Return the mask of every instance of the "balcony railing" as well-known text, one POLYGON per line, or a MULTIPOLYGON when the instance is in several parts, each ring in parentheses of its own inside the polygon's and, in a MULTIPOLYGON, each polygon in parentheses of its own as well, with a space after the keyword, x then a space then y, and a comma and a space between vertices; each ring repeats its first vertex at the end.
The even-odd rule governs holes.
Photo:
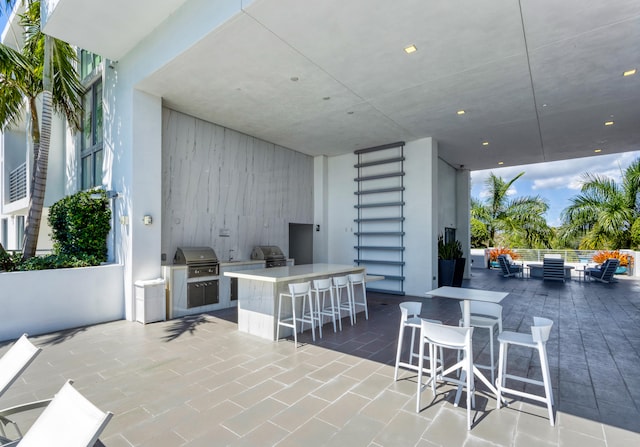
POLYGON ((27 170, 26 163, 23 163, 15 169, 9 173, 9 203, 25 198, 27 195, 27 170))

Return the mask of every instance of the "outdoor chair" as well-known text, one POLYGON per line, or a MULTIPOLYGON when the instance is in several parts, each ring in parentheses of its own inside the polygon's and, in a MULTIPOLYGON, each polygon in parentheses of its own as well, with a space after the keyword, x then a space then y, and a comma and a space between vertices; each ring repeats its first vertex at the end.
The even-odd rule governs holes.
POLYGON ((502 273, 504 277, 518 276, 522 276, 523 271, 523 267, 521 265, 513 263, 509 255, 499 255, 498 260, 502 273))
MULTIPOLYGON (((27 338, 27 334, 23 334, 3 356, 0 360, 0 398, 27 368, 41 351, 41 349, 33 345, 27 338)), ((49 405, 50 399, 36 401, 11 407, 0 411, 0 439, 6 436, 5 428, 9 425, 12 425, 19 436, 21 436, 20 430, 16 423, 8 418, 9 416, 49 405)))
POLYGON ((73 381, 67 381, 23 437, 19 439, 7 442, 0 436, 3 447, 40 447, 44 446, 51 447, 92 447, 96 442, 113 415, 111 412, 104 412, 97 408, 71 385, 73 381))
POLYGON ((585 269, 585 278, 594 279, 601 282, 609 283, 614 281, 614 275, 616 270, 619 266, 619 259, 615 258, 610 258, 605 261, 600 267, 590 268, 585 269))
POLYGON ((497 405, 500 409, 503 394, 508 394, 535 400, 546 404, 548 410, 550 425, 554 427, 554 418, 553 409, 554 401, 546 345, 554 322, 550 319, 539 317, 533 317, 533 323, 530 334, 518 332, 504 331, 497 337, 500 344, 497 386, 497 405), (517 367, 521 363, 517 361, 512 362, 513 369, 517 372, 528 374, 523 376, 507 372, 507 357, 509 345, 538 350, 542 380, 529 378, 528 371, 521 371, 517 367), (515 389, 507 387, 507 379, 518 381, 527 384, 540 386, 544 387, 544 396, 533 394, 529 391, 529 387, 515 389))
POLYGON ((560 258, 545 256, 543 260, 543 280, 552 280, 565 281, 565 275, 564 260, 560 258))
MULTIPOLYGON (((503 309, 501 305, 496 303, 471 300, 469 304, 470 306, 470 326, 480 329, 487 329, 489 333, 490 359, 490 365, 484 365, 475 363, 476 367, 491 371, 491 383, 495 384, 495 375, 496 365, 494 355, 494 334, 499 335, 503 330, 502 313, 503 309)), ((460 301, 460 305, 461 313, 464 313, 464 303, 460 301)), ((463 326, 463 319, 459 319, 459 326, 463 326)), ((457 359, 460 360, 460 352, 457 359)))
POLYGON ((436 394, 436 381, 448 382, 458 385, 455 404, 457 407, 462 387, 466 387, 467 428, 472 429, 471 407, 475 407, 475 392, 473 366, 472 339, 473 327, 457 327, 431 323, 425 320, 421 320, 420 343, 418 358, 418 372, 416 406, 416 412, 420 413, 421 407, 420 399, 423 389, 430 385, 434 398, 436 394), (429 357, 433 359, 437 358, 437 349, 462 350, 462 360, 457 362, 452 366, 440 371, 437 362, 430 361, 430 377, 426 384, 421 383, 424 369, 425 343, 429 348, 429 357), (459 378, 448 375, 459 369, 462 369, 459 378))
MULTIPOLYGON (((394 380, 398 381, 398 373, 400 367, 411 370, 417 371, 418 367, 418 361, 414 362, 414 358, 418 358, 418 353, 414 351, 416 330, 420 331, 422 319, 420 315, 422 308, 422 303, 410 301, 398 304, 401 311, 401 317, 397 347, 396 359, 394 375, 394 380), (403 362, 401 356, 403 348, 404 333, 406 328, 411 328, 411 338, 409 348, 409 355, 408 362, 403 362)), ((440 357, 433 360, 442 364, 444 358, 444 351, 440 347, 440 357)), ((436 324, 442 324, 441 320, 425 319, 423 320, 436 324)), ((424 359, 431 362, 431 358, 427 355, 424 359)))

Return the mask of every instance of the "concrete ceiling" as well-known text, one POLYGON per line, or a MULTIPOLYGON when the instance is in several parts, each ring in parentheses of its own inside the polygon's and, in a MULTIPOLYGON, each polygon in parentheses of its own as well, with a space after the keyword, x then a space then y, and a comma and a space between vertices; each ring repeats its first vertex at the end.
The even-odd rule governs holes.
MULTIPOLYGON (((138 87, 162 97, 166 106, 310 155, 337 155, 372 146, 432 136, 439 142, 439 155, 450 164, 474 170, 533 163, 591 156, 598 147, 604 154, 640 150, 640 73, 623 78, 623 71, 640 67, 640 2, 633 0, 588 1, 582 0, 456 0, 448 1, 400 0, 396 1, 344 0, 303 1, 297 0, 255 0, 230 20, 144 80, 138 87), (419 51, 408 55, 402 50, 413 43, 419 51), (603 123, 613 119, 612 127, 603 123)), ((156 11, 136 26, 136 33, 108 50, 116 56, 125 53, 185 1, 110 0, 118 6, 108 7, 111 25, 126 30, 140 9, 156 11)), ((77 0, 67 4, 95 4, 97 0, 77 0)), ((107 27, 99 20, 91 22, 93 30, 107 27)), ((93 12, 83 11, 77 19, 86 21, 93 12)))

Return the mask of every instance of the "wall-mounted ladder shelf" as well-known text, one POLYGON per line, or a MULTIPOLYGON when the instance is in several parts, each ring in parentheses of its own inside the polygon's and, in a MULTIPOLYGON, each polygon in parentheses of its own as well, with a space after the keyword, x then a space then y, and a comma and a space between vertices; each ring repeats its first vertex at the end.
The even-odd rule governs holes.
POLYGON ((358 188, 354 193, 357 197, 357 218, 353 220, 357 225, 357 242, 354 248, 357 254, 356 264, 367 267, 367 274, 384 276, 386 280, 374 283, 374 287, 367 287, 367 289, 376 292, 404 295, 404 238, 405 234, 404 229, 404 190, 404 141, 355 151, 358 158, 356 166, 357 175, 354 179, 358 188))

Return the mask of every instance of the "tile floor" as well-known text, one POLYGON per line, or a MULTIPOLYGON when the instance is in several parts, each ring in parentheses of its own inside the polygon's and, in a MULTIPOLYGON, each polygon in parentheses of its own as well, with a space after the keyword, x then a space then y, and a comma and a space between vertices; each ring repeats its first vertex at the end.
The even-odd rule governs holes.
MULTIPOLYGON (((478 390, 472 431, 467 431, 465 406, 453 407, 451 388, 441 386, 434 400, 429 390, 423 391, 423 411, 415 413, 416 375, 409 371, 402 372, 400 381, 392 381, 399 318, 398 303, 404 300, 422 300, 423 315, 456 325, 460 316, 458 301, 370 294, 370 320, 360 315, 354 328, 347 323, 341 333, 334 334, 329 324, 324 326, 324 338, 313 344, 307 330, 297 350, 289 339, 275 343, 237 332, 234 311, 219 312, 149 325, 120 321, 31 338, 44 351, 0 401, 1 408, 31 400, 49 397, 70 377, 81 392, 101 408, 116 413, 100 439, 106 447, 141 446, 346 446, 640 446, 640 282, 624 278, 612 285, 573 281, 563 284, 531 279, 502 279, 496 270, 472 269, 473 277, 464 286, 511 292, 504 302, 504 329, 527 331, 533 315, 547 316, 555 321, 548 347, 553 385, 557 404, 557 427, 550 427, 543 405, 516 401, 497 412, 495 398, 478 390)), ((514 351, 513 362, 521 370, 538 377, 537 358, 527 351, 514 351)), ((488 359, 487 331, 478 331, 473 346, 479 362, 488 359)), ((25 428, 36 414, 21 419, 25 428)), ((1 355, 11 343, 0 344, 1 355)))

